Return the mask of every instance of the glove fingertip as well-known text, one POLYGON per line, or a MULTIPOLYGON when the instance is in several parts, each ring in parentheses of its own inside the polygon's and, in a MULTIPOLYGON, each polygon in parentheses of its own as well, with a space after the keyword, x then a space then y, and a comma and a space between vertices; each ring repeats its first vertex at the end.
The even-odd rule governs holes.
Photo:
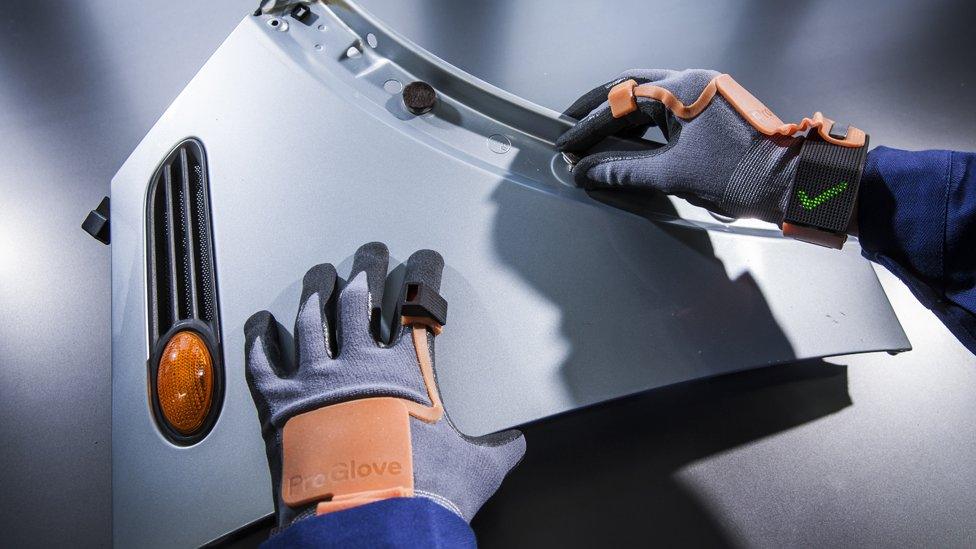
POLYGON ((570 152, 573 150, 574 142, 574 135, 573 128, 571 128, 559 136, 554 144, 555 148, 561 152, 570 152))
POLYGON ((272 313, 266 310, 261 310, 251 315, 245 322, 244 327, 245 338, 247 342, 252 343, 257 338, 267 334, 269 327, 275 325, 276 320, 272 313))
POLYGON ((365 272, 372 292, 382 292, 382 281, 386 279, 389 259, 389 251, 386 245, 381 242, 370 242, 359 247, 354 255, 353 264, 349 279, 354 279, 360 272, 365 272))
POLYGON ((426 284, 434 291, 440 291, 443 270, 445 263, 441 254, 433 250, 427 249, 414 252, 407 260, 406 265, 405 282, 418 282, 426 284))
POLYGON ((577 187, 587 190, 592 190, 601 188, 607 186, 608 182, 601 179, 599 173, 594 173, 593 169, 598 167, 606 161, 601 154, 595 154, 581 158, 573 168, 572 173, 574 181, 577 187))
POLYGON ((311 294, 328 292, 329 293, 321 296, 325 301, 329 298, 337 280, 337 272, 335 268, 332 264, 325 263, 314 266, 307 271, 303 278, 303 289, 300 303, 305 303, 311 294))

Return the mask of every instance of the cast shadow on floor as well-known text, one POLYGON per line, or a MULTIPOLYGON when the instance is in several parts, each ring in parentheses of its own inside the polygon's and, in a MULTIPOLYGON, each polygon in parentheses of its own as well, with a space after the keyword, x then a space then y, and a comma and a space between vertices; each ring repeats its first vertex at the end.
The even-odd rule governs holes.
POLYGON ((523 427, 529 452, 472 522, 481 547, 575 547, 640 546, 725 547, 736 543, 725 533, 700 498, 676 480, 676 473, 684 466, 707 457, 835 413, 852 404, 847 389, 847 367, 816 360, 787 365, 775 366, 672 386, 552 418, 523 427))

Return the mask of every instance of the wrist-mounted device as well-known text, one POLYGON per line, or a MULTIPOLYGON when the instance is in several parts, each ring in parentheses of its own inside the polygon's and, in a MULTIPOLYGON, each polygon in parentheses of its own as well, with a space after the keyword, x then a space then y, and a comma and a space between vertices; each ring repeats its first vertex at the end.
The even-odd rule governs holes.
POLYGON ((809 132, 801 148, 797 167, 782 225, 783 235, 807 242, 833 248, 841 248, 847 237, 857 200, 859 186, 865 162, 869 139, 867 135, 857 130, 857 141, 847 142, 853 128, 833 123, 828 132, 831 141, 825 140, 818 132, 809 132))

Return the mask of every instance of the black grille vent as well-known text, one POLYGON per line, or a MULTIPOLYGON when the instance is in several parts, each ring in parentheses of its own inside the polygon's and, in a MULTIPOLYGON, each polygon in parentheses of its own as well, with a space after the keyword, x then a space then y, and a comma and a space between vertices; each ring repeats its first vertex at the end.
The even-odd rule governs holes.
POLYGON ((217 310, 209 209, 209 197, 203 148, 196 140, 187 140, 179 145, 166 159, 157 171, 152 182, 149 196, 151 255, 150 268, 151 286, 151 307, 155 313, 149 329, 153 339, 157 339, 181 320, 194 319, 213 325, 217 323, 217 310))
MULTIPOLYGON (((170 431, 164 421, 158 421, 166 434, 179 443, 191 443, 202 438, 212 424, 221 405, 223 378, 219 309, 213 253, 208 174, 204 148, 197 139, 185 139, 163 161, 150 182, 147 205, 149 329, 150 343, 150 380, 155 400, 155 380, 159 357, 171 334, 184 329, 193 330, 202 336, 209 346, 215 371, 214 399, 208 424, 195 437, 186 437, 170 431)), ((153 402, 159 420, 158 402, 153 402)))

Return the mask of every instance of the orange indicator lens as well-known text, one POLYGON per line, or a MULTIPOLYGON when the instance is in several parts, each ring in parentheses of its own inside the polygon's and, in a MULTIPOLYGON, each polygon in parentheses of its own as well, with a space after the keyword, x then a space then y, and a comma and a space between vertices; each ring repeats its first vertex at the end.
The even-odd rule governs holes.
POLYGON ((201 427, 208 414, 212 403, 214 373, 211 356, 203 339, 192 331, 182 331, 175 334, 167 344, 160 359, 157 375, 157 391, 158 401, 164 418, 174 430, 184 435, 192 434, 201 427))

